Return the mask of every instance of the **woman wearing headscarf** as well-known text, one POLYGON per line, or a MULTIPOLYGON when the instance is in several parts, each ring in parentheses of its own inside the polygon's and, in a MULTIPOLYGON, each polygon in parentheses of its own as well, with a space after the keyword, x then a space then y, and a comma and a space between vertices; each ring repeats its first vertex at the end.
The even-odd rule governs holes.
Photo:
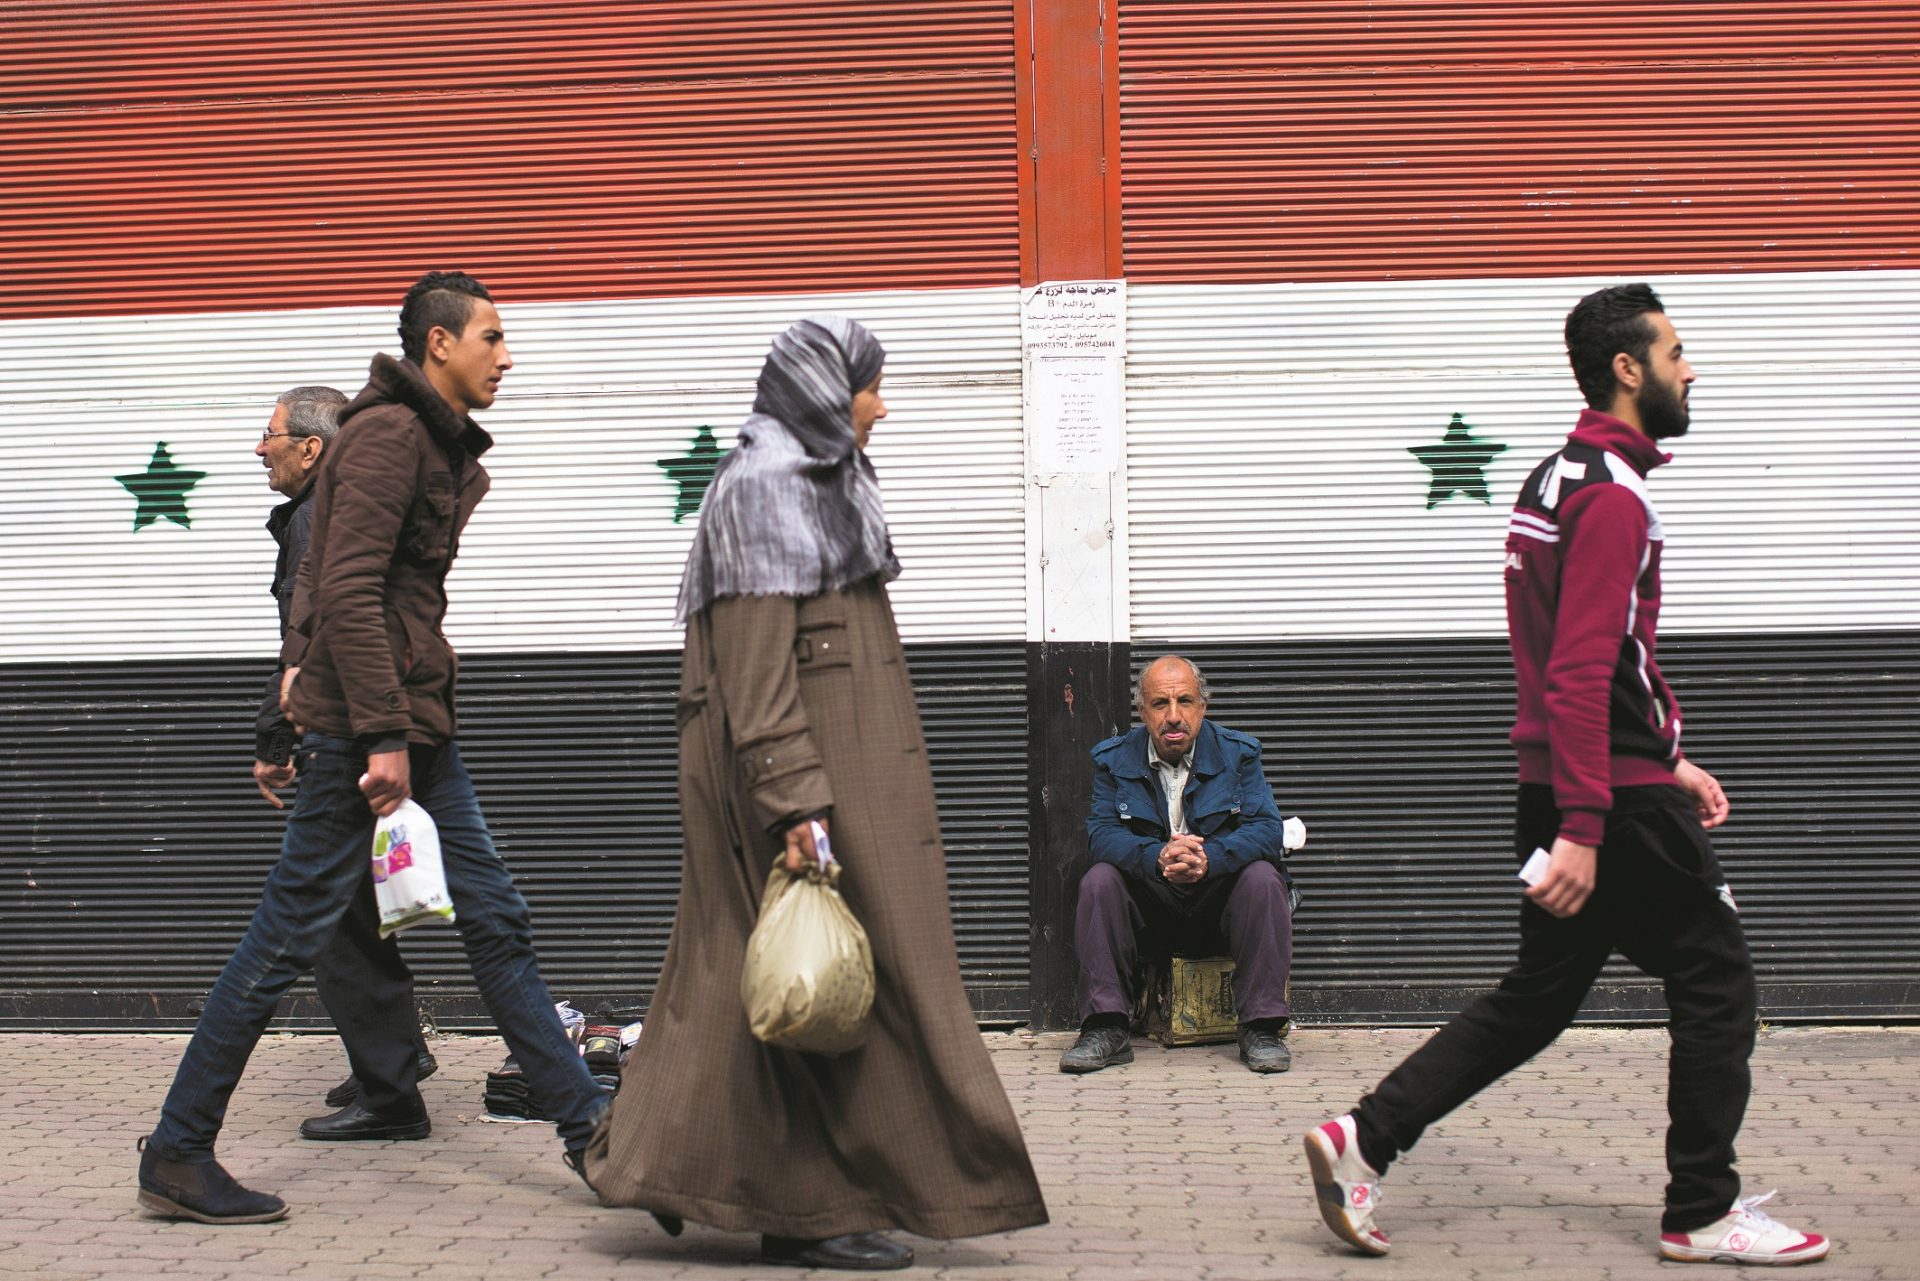
POLYGON ((843 318, 802 319, 777 339, 760 375, 755 405, 707 492, 678 599, 686 634, 678 718, 685 853, 679 907, 660 982, 609 1121, 589 1144, 583 1172, 604 1203, 646 1208, 674 1235, 686 1218, 726 1230, 760 1232, 766 1261, 866 1271, 909 1266, 914 1254, 884 1230, 953 1239, 1045 1223, 1047 1215, 1015 1118, 984 1046, 959 977, 933 787, 917 708, 885 584, 899 574, 866 441, 885 409, 879 392, 885 350, 863 326, 843 318), (739 993, 747 940, 775 857, 797 871, 812 854, 811 819, 829 828, 843 893, 871 941, 877 988, 865 1045, 835 1058, 773 1048, 752 1037, 739 993))

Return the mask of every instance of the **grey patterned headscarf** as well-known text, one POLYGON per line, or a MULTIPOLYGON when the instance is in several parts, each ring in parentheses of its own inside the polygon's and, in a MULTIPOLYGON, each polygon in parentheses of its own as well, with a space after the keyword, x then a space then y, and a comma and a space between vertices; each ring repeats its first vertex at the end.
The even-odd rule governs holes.
POLYGON ((717 599, 742 595, 806 596, 843 588, 878 573, 885 582, 899 575, 874 469, 856 443, 851 418, 853 394, 879 376, 886 354, 877 339, 860 323, 840 317, 811 317, 798 321, 776 340, 760 374, 753 412, 739 430, 737 444, 719 464, 700 510, 698 527, 680 587, 676 619, 682 623, 717 599))

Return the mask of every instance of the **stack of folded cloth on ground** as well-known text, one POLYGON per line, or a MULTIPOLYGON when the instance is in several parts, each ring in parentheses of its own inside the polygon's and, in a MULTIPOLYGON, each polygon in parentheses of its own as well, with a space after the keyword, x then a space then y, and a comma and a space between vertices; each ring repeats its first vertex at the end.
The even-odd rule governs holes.
MULTIPOLYGON (((556 1007, 572 1043, 579 1049, 595 1081, 610 1094, 618 1090, 620 1068, 638 1040, 642 1025, 638 1021, 622 1026, 588 1024, 585 1015, 573 1009, 569 1002, 561 1001, 556 1007)), ((488 1074, 483 1099, 486 1121, 513 1123, 549 1123, 553 1120, 533 1093, 516 1059, 510 1053, 499 1070, 488 1074)))

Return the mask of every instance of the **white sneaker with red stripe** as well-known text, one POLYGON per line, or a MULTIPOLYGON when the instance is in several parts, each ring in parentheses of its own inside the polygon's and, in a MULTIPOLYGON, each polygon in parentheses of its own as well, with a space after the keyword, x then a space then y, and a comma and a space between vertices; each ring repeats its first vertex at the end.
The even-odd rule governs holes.
POLYGON ((1663 1259, 1682 1262, 1710 1262, 1751 1265, 1789 1266, 1814 1262, 1828 1255, 1832 1242, 1821 1236, 1799 1232, 1776 1221, 1756 1208, 1775 1194, 1771 1192, 1738 1201, 1726 1215, 1695 1231, 1662 1233, 1659 1253, 1663 1259))
POLYGON ((1322 1218, 1337 1235, 1367 1255, 1384 1256, 1391 1250, 1388 1236, 1374 1223, 1373 1214, 1379 1198, 1378 1184, 1382 1176, 1371 1168, 1360 1155, 1353 1118, 1349 1113, 1319 1126, 1305 1135, 1305 1146, 1322 1218))

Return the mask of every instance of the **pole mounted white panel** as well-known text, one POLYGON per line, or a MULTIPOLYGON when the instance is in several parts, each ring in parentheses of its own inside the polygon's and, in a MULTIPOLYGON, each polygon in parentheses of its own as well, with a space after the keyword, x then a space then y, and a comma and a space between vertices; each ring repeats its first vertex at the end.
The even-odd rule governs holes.
POLYGON ((1028 640, 1056 643, 1123 643, 1128 635, 1125 497, 1119 478, 1124 475, 1126 293, 1124 280, 1046 282, 1022 292, 1023 402, 1027 461, 1028 640))

